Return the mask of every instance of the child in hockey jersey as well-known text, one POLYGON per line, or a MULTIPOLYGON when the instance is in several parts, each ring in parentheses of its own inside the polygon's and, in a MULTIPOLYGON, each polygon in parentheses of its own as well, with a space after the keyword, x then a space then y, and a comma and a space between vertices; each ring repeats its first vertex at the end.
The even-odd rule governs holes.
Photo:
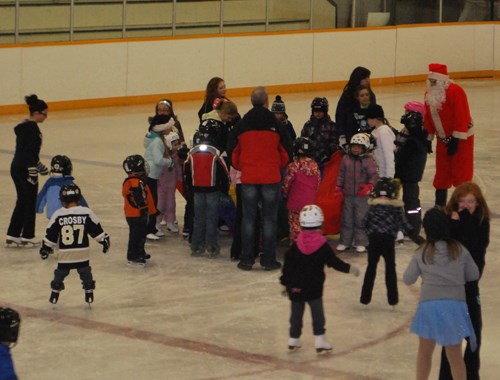
POLYGON ((139 155, 132 155, 125 158, 123 163, 123 167, 128 176, 124 181, 122 187, 122 193, 124 200, 124 210, 126 219, 129 226, 129 238, 127 252, 127 261, 130 266, 145 266, 146 262, 151 256, 145 252, 145 244, 147 232, 148 218, 155 218, 156 211, 151 191, 145 180, 147 169, 147 165, 144 158, 139 155))
POLYGON ((217 227, 219 216, 219 200, 221 191, 227 193, 229 188, 229 175, 224 160, 220 157, 219 152, 213 145, 217 134, 217 122, 211 119, 202 121, 193 139, 194 146, 190 151, 186 161, 184 173, 186 185, 193 189, 194 197, 194 215, 193 230, 191 238, 191 256, 202 256, 206 248, 209 258, 216 258, 220 253, 220 248, 218 244, 217 227))
POLYGON ((49 301, 54 304, 58 302, 59 294, 65 287, 64 280, 72 269, 76 269, 82 282, 82 286, 85 291, 85 299, 86 303, 92 303, 94 299, 95 282, 92 275, 89 259, 89 235, 101 244, 103 253, 107 252, 110 246, 110 238, 103 230, 99 221, 93 211, 80 205, 81 197, 81 190, 75 183, 61 187, 60 196, 63 207, 54 212, 49 222, 40 250, 41 259, 47 259, 49 254, 53 253, 53 248, 59 247, 58 265, 54 273, 54 278, 51 284, 52 291, 49 301))
POLYGON ((285 104, 282 99, 281 96, 277 95, 272 105, 271 110, 274 114, 277 120, 281 122, 285 128, 292 142, 296 140, 296 134, 293 127, 292 123, 288 120, 288 116, 286 113, 286 109, 285 104))
POLYGON ((328 352, 332 350, 332 346, 325 340, 325 320, 322 297, 325 278, 324 265, 344 273, 349 273, 359 277, 359 269, 339 259, 322 234, 321 230, 324 219, 322 209, 315 205, 306 205, 300 213, 300 224, 303 230, 298 236, 297 240, 286 253, 280 281, 286 292, 283 289, 283 295, 288 295, 291 302, 291 311, 288 349, 293 351, 301 347, 300 337, 302 332, 303 318, 306 301, 310 306, 312 317, 313 331, 315 338, 315 348, 318 353, 328 352))
POLYGON ((343 157, 341 164, 337 181, 336 193, 343 195, 342 222, 342 226, 340 234, 340 243, 337 247, 337 251, 344 251, 350 247, 355 246, 358 253, 365 252, 368 242, 368 238, 363 228, 362 223, 368 209, 367 199, 373 189, 378 177, 376 164, 372 156, 366 154, 370 146, 370 138, 368 134, 364 133, 358 133, 353 136, 350 143, 348 154, 343 157))
POLYGON ((320 180, 319 168, 316 162, 311 158, 314 150, 310 139, 305 137, 300 137, 293 143, 294 155, 294 161, 288 164, 284 181, 282 187, 283 197, 287 199, 288 216, 290 245, 296 242, 297 236, 301 231, 299 220, 300 213, 304 206, 314 203, 320 180))
POLYGON ((166 153, 171 159, 171 164, 162 168, 158 182, 158 202, 157 207, 158 211, 157 222, 157 229, 160 230, 161 226, 166 225, 167 230, 172 233, 179 233, 178 224, 176 218, 176 207, 175 196, 177 181, 182 181, 182 174, 181 161, 177 153, 180 147, 180 138, 178 134, 174 132, 171 132, 165 136, 166 147, 167 147, 166 153))
POLYGON ((390 178, 380 178, 375 186, 372 196, 368 201, 369 209, 363 221, 363 226, 369 238, 368 257, 368 264, 364 278, 360 300, 362 304, 367 305, 371 302, 378 262, 381 256, 385 259, 385 279, 387 290, 387 297, 389 305, 394 306, 399 302, 396 271, 394 240, 401 225, 406 226, 410 232, 412 226, 407 223, 404 215, 403 204, 398 198, 398 187, 395 181, 390 178))
MULTIPOLYGON (((43 213, 43 209, 47 206, 46 214, 48 219, 50 219, 53 213, 57 210, 62 207, 62 204, 59 197, 60 190, 62 186, 72 184, 74 183, 74 178, 72 175, 72 162, 66 155, 55 155, 51 161, 50 178, 45 183, 38 195, 36 205, 37 213, 43 213)), ((85 207, 89 207, 82 195, 81 201, 81 205, 85 207)))

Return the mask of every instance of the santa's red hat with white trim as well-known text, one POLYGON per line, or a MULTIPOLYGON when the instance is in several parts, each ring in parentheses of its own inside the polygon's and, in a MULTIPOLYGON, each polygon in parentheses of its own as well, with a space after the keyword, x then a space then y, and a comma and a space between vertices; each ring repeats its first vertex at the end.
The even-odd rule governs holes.
POLYGON ((447 80, 449 79, 447 67, 446 65, 438 63, 432 63, 430 64, 429 65, 429 73, 428 77, 429 79, 442 80, 447 80))

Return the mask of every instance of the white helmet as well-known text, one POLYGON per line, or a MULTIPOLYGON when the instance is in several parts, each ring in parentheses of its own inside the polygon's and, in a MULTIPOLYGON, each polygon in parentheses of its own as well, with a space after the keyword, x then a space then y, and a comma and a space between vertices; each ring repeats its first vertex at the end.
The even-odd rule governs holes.
POLYGON ((316 205, 307 205, 302 208, 299 219, 300 223, 300 226, 305 227, 319 227, 323 224, 324 218, 323 212, 322 212, 321 208, 316 205))
POLYGON ((178 134, 174 132, 172 132, 165 136, 167 146, 171 151, 172 147, 172 143, 175 141, 179 140, 180 138, 178 134))
POLYGON ((369 149, 371 144, 370 140, 370 136, 366 133, 356 133, 351 139, 350 144, 355 144, 364 146, 366 149, 367 150, 369 149))

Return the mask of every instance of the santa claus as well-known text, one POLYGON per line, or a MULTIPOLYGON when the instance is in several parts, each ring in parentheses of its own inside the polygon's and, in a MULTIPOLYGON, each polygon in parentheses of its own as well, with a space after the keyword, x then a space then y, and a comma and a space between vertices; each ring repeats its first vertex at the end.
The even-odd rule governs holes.
POLYGON ((452 186, 457 186, 464 182, 472 180, 473 174, 473 161, 474 131, 467 98, 463 88, 452 82, 449 78, 446 65, 435 63, 429 65, 429 72, 425 97, 425 103, 426 111, 424 119, 424 126, 429 133, 429 138, 433 139, 435 134, 437 139, 436 148, 436 171, 433 183, 435 190, 435 204, 444 207, 447 200, 447 190, 452 186))

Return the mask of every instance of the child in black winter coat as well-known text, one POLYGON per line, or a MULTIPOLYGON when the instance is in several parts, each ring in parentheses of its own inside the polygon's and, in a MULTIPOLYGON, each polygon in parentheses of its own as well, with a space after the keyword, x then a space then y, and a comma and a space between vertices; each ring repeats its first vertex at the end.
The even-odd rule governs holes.
POLYGON ((398 187, 395 181, 390 178, 380 178, 378 181, 372 194, 372 198, 367 201, 370 207, 363 221, 363 226, 369 238, 368 255, 368 265, 365 274, 360 300, 362 304, 367 305, 371 302, 373 289, 376 275, 378 262, 381 256, 385 259, 385 279, 387 290, 387 297, 389 305, 394 306, 399 302, 396 271, 394 240, 401 225, 411 231, 412 227, 406 221, 403 208, 403 203, 397 198, 398 192, 398 187))
POLYGON ((322 297, 325 278, 324 269, 325 265, 343 273, 350 273, 358 277, 360 272, 358 268, 346 263, 337 257, 325 238, 321 233, 321 229, 324 219, 322 209, 315 205, 306 205, 300 213, 300 224, 303 230, 298 236, 296 241, 285 254, 284 264, 280 281, 283 287, 283 294, 288 296, 291 302, 290 331, 290 337, 288 346, 289 350, 293 351, 301 347, 300 337, 302 330, 302 322, 306 301, 311 310, 316 351, 320 353, 332 351, 332 347, 325 339, 325 320, 322 297))
POLYGON ((402 197, 407 220, 413 226, 413 234, 412 238, 416 238, 419 234, 421 229, 421 209, 419 195, 419 183, 422 178, 426 163, 428 151, 429 142, 427 138, 428 133, 423 127, 423 116, 422 112, 426 112, 423 104, 416 102, 410 102, 405 105, 406 112, 401 118, 401 123, 405 126, 399 134, 397 143, 398 147, 395 158, 395 177, 401 180, 403 191, 402 197))

